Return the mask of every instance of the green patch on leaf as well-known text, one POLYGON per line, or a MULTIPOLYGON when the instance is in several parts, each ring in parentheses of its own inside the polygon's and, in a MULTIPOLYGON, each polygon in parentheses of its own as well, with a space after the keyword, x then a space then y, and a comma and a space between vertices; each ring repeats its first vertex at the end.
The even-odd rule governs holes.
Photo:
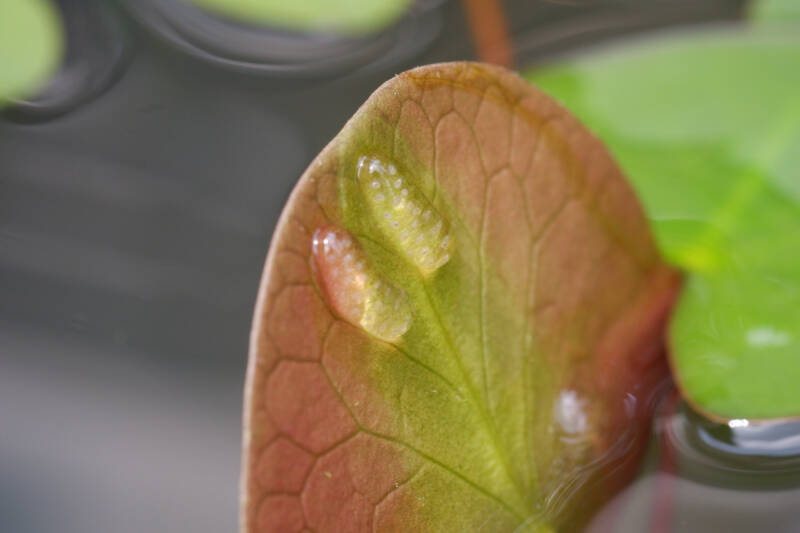
POLYGON ((667 372, 663 360, 663 323, 680 280, 661 261, 636 198, 602 145, 562 108, 511 72, 478 64, 454 63, 419 68, 397 76, 379 88, 303 174, 283 213, 271 245, 254 320, 246 394, 243 513, 245 531, 467 531, 525 532, 576 531, 635 465, 647 421, 648 395, 667 372))
POLYGON ((62 54, 63 42, 62 29, 57 11, 50 0, 4 0, 0 4, 0 106, 10 100, 30 96, 45 83, 55 70, 62 54))
POLYGON ((567 64, 529 73, 528 78, 564 103, 608 144, 641 196, 663 252, 671 262, 691 273, 672 321, 670 337, 672 363, 681 389, 688 400, 705 413, 720 418, 775 418, 800 416, 800 143, 800 38, 787 32, 739 29, 652 39, 580 58, 567 64))
POLYGON ((296 30, 338 31, 349 34, 360 34, 378 31, 392 23, 410 8, 414 0, 305 0, 297 1, 275 0, 189 0, 201 7, 228 17, 246 22, 296 30))

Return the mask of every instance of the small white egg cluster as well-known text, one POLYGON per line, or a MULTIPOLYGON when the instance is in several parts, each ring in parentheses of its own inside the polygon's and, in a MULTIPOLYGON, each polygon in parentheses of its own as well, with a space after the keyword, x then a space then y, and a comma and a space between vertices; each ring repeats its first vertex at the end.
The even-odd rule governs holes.
POLYGON ((430 275, 450 260, 453 244, 447 223, 426 197, 411 183, 398 172, 396 166, 377 157, 362 156, 357 164, 357 178, 365 198, 376 219, 378 226, 399 251, 425 275, 430 275))

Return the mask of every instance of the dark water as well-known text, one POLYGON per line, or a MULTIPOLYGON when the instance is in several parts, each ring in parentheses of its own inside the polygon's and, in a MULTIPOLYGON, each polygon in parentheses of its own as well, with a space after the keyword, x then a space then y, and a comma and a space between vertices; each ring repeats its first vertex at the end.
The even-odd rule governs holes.
POLYGON ((738 420, 725 424, 711 422, 694 413, 677 395, 674 389, 663 396, 656 412, 648 454, 637 478, 598 515, 588 529, 589 533, 614 532, 629 533, 646 531, 656 533, 676 532, 687 533, 718 531, 733 532, 800 532, 800 421, 760 423, 738 420))
MULTIPOLYGON (((269 33, 215 21, 164 0, 119 3, 62 0, 69 44, 63 69, 43 94, 3 112, 0 126, 0 532, 57 532, 232 531, 236 529, 241 395, 252 306, 269 238, 283 203, 301 171, 375 87, 395 73, 418 64, 475 57, 458 2, 420 2, 405 20, 385 33, 359 41, 269 33)), ((662 407, 643 474, 596 518, 592 531, 800 531, 797 428, 707 428, 685 410, 662 407)), ((520 65, 539 61, 622 34, 664 25, 739 18, 742 1, 676 2, 558 2, 506 1, 520 65)))

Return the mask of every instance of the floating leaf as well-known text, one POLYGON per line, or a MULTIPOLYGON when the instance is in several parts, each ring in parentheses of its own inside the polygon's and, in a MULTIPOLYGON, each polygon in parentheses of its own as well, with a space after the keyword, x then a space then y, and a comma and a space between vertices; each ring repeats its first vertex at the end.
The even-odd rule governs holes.
POLYGON ((605 149, 560 107, 512 73, 496 67, 457 63, 424 67, 400 75, 379 88, 302 176, 279 222, 267 260, 254 321, 246 394, 244 471, 242 513, 245 531, 382 531, 574 531, 636 461, 653 386, 665 373, 661 330, 679 279, 661 263, 638 203, 605 149))
POLYGON ((753 2, 750 8, 750 18, 758 22, 762 22, 786 24, 800 24, 800 3, 796 0, 758 0, 753 2))
POLYGON ((63 43, 62 30, 57 12, 49 0, 4 0, 0 5, 0 106, 9 100, 29 96, 39 88, 54 71, 61 56, 63 43))
POLYGON ((305 0, 297 1, 275 0, 189 0, 199 6, 222 15, 247 22, 300 30, 334 30, 356 34, 377 31, 390 24, 410 8, 414 0, 305 0))
POLYGON ((559 98, 608 143, 641 195, 665 255, 676 264, 692 273, 671 325, 672 361, 682 392, 693 405, 715 419, 800 417, 800 190, 800 38, 788 32, 730 30, 646 41, 639 46, 596 54, 567 65, 532 74, 531 79, 559 98))

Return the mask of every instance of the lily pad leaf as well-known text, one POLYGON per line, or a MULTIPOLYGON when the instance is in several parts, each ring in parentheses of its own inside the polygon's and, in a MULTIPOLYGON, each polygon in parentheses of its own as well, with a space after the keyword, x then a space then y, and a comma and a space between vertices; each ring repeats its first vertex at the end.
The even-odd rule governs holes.
POLYGON ((636 463, 653 386, 667 374, 663 354, 663 324, 680 279, 660 259, 637 200, 601 144, 548 97, 505 69, 468 63, 426 66, 397 76, 378 89, 302 175, 280 219, 268 255, 254 319, 246 392, 242 518, 245 532, 291 531, 350 532, 573 531, 636 463))
POLYGON ((63 45, 63 30, 55 7, 50 0, 4 0, 0 5, 0 107, 10 100, 29 96, 41 87, 54 72, 61 57, 63 45))
POLYGON ((739 29, 648 40, 638 46, 594 54, 564 65, 532 73, 529 78, 559 98, 609 144, 642 198, 666 257, 691 274, 672 321, 670 336, 672 364, 683 395, 708 417, 762 419, 800 416, 800 184, 800 40, 796 33, 773 30, 739 29))
POLYGON ((795 0, 758 0, 750 6, 750 18, 755 21, 761 23, 793 24, 794 25, 800 24, 800 4, 795 0))
POLYGON ((402 16, 411 6, 414 0, 307 0, 297 1, 275 0, 189 0, 201 7, 228 17, 246 22, 286 28, 294 30, 338 31, 347 34, 361 34, 377 31, 389 25, 402 16))

